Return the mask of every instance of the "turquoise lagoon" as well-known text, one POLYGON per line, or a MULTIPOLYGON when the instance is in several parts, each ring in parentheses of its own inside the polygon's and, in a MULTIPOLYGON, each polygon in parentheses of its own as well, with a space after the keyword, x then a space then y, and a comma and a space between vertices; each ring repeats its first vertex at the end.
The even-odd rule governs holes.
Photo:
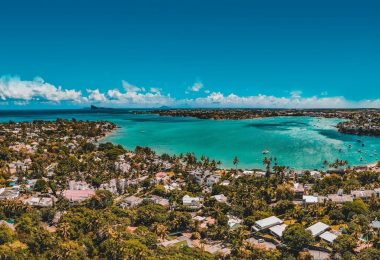
POLYGON ((332 119, 305 117, 281 117, 247 120, 204 120, 193 118, 169 117, 161 117, 157 115, 147 114, 137 115, 121 111, 103 112, 79 111, 41 111, 9 113, 0 113, 0 121, 20 121, 37 119, 52 120, 58 118, 75 118, 79 120, 108 120, 117 124, 120 128, 104 140, 120 144, 129 149, 134 149, 137 145, 150 147, 159 153, 179 154, 180 153, 193 152, 198 156, 204 155, 222 162, 222 167, 231 167, 234 155, 240 159, 239 168, 263 168, 262 160, 265 156, 276 157, 279 164, 289 166, 295 169, 322 169, 324 160, 332 161, 338 158, 348 161, 350 165, 356 165, 372 163, 378 160, 378 156, 374 151, 380 151, 380 138, 351 135, 339 133, 335 126, 341 119, 332 119), (269 154, 263 155, 263 150, 268 150, 269 154))

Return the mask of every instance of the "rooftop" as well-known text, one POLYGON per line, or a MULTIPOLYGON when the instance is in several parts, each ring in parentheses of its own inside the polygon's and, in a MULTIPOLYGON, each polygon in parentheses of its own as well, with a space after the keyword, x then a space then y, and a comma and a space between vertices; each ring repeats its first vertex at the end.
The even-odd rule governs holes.
POLYGON ((284 224, 280 225, 277 225, 270 228, 269 229, 270 231, 279 237, 282 237, 282 234, 284 230, 285 230, 288 225, 284 224))
POLYGON ((322 234, 322 233, 330 228, 329 226, 321 222, 318 222, 306 229, 307 230, 311 231, 311 232, 314 237, 319 235, 322 234))
POLYGON ((330 243, 334 243, 333 242, 337 237, 338 236, 328 231, 327 231, 323 233, 319 236, 319 237, 324 240, 330 243))
POLYGON ((267 218, 259 220, 255 222, 255 226, 261 230, 262 229, 270 228, 270 227, 284 223, 283 222, 283 221, 275 216, 272 216, 267 218))

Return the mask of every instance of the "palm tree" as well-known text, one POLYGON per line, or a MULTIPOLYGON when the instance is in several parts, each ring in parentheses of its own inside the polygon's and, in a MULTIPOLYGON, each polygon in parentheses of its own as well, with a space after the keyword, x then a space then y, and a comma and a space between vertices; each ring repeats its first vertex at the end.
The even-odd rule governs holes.
POLYGON ((62 222, 64 223, 60 223, 57 229, 57 233, 61 235, 64 240, 67 240, 69 235, 70 224, 66 222, 62 222))
POLYGON ((235 167, 236 172, 237 170, 237 165, 239 164, 239 160, 237 156, 236 155, 233 159, 233 163, 235 167))
POLYGON ((265 165, 266 169, 266 177, 269 177, 270 175, 270 167, 272 159, 272 158, 265 157, 263 160, 263 164, 265 165))
POLYGON ((329 164, 327 160, 324 160, 323 163, 324 167, 327 167, 329 164))
POLYGON ((160 239, 163 240, 166 238, 167 234, 167 227, 165 225, 157 223, 153 226, 153 230, 160 239))

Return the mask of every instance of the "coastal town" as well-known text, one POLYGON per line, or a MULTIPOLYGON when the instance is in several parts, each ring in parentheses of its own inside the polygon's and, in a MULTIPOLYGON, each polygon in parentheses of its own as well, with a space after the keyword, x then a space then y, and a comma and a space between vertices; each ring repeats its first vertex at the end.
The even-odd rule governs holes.
MULTIPOLYGON (((380 109, 236 109, 230 108, 232 109, 167 109, 151 110, 147 112, 164 116, 191 117, 202 119, 227 120, 231 120, 252 119, 272 117, 293 116, 303 116, 327 118, 338 118, 343 119, 346 121, 338 123, 337 127, 340 132, 359 135, 365 135, 380 136, 380 109)), ((140 111, 135 111, 135 113, 143 113, 140 111)))
POLYGON ((56 121, 11 122, 0 124, 0 205, 0 259, 36 258, 63 259, 95 258, 120 259, 319 259, 341 258, 350 259, 378 258, 380 254, 380 164, 348 168, 344 168, 344 163, 339 161, 327 163, 324 170, 297 171, 281 165, 269 157, 263 158, 263 169, 239 169, 239 158, 231 158, 235 167, 231 169, 222 169, 217 161, 205 157, 197 158, 191 153, 178 155, 158 154, 146 147, 136 147, 133 151, 101 140, 118 127, 114 124, 102 121, 96 122, 57 119, 56 121))

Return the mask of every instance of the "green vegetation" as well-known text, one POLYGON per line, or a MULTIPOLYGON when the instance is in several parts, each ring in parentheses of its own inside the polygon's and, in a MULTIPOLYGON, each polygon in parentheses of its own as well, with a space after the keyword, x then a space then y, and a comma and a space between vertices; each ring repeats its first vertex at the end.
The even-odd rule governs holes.
MULTIPOLYGON (((115 125, 105 122, 82 122, 74 120, 58 120, 54 122, 9 123, 0 125, 0 198, 0 259, 296 259, 310 259, 309 249, 315 248, 333 257, 351 259, 378 258, 380 248, 380 237, 378 229, 371 224, 376 218, 380 219, 380 195, 375 190, 380 187, 380 181, 377 169, 347 169, 342 172, 319 172, 315 176, 309 171, 295 172, 284 166, 278 165, 276 158, 263 158, 263 171, 243 171, 238 168, 239 158, 233 158, 235 169, 218 169, 219 163, 206 157, 196 158, 194 154, 158 155, 147 147, 137 147, 132 151, 111 143, 98 143, 99 139, 115 129, 115 125), (266 229, 253 229, 257 221, 272 216, 280 218, 286 224, 281 237, 266 229), (307 228, 318 222, 324 222, 337 237, 331 244, 317 235, 313 236, 307 228), (307 203, 301 197, 306 194, 318 199, 312 203, 307 203), (330 195, 341 197, 348 196, 348 201, 333 201, 330 195), (300 192, 295 184, 304 187, 300 192)), ((343 165, 342 161, 336 160, 336 164, 343 165)))

